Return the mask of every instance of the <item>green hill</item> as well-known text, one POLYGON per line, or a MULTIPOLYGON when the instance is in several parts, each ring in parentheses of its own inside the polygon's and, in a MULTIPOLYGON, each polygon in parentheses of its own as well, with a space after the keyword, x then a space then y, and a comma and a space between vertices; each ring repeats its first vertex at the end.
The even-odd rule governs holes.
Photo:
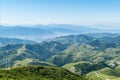
POLYGON ((27 66, 34 65, 47 66, 57 66, 53 64, 48 62, 37 60, 39 59, 26 58, 27 59, 20 60, 16 60, 13 66, 13 67, 20 66, 27 66))
POLYGON ((76 43, 78 44, 73 44, 69 46, 64 50, 60 53, 58 54, 56 54, 47 59, 47 61, 57 65, 60 66, 62 66, 68 63, 78 62, 81 61, 85 61, 93 63, 105 62, 107 65, 112 66, 119 65, 120 55, 120 48, 119 46, 112 48, 107 48, 104 50, 96 49, 97 47, 92 46, 88 44, 80 44, 76 43))
POLYGON ((27 66, 25 67, 21 67, 11 68, 10 70, 6 70, 2 69, 0 71, 0 80, 86 80, 86 79, 72 73, 65 69, 56 67, 50 67, 36 66, 27 66))
POLYGON ((91 72, 86 75, 86 77, 90 80, 120 80, 120 67, 117 67, 114 69, 106 67, 107 68, 104 68, 100 70, 91 72))
POLYGON ((107 66, 104 62, 94 63, 93 63, 82 61, 74 63, 69 63, 63 66, 63 67, 72 72, 79 75, 85 75, 90 72, 92 71, 101 69, 107 66))
POLYGON ((9 62, 11 67, 12 66, 16 64, 16 62, 20 61, 19 62, 21 61, 22 63, 24 61, 25 63, 25 60, 27 65, 27 60, 29 63, 30 59, 32 60, 30 61, 37 62, 42 61, 46 58, 47 58, 51 55, 53 54, 48 50, 38 44, 31 45, 19 44, 15 44, 13 45, 8 45, 0 47, 0 56, 1 54, 0 59, 0 64, 1 62, 0 67, 5 67, 6 66, 6 62, 10 61, 9 62), (29 61, 28 60, 29 58, 29 61), (36 59, 38 60, 35 60, 36 59))
POLYGON ((105 33, 103 34, 99 34, 99 36, 98 36, 95 34, 91 36, 87 34, 78 35, 74 35, 59 37, 52 40, 50 40, 35 44, 10 44, 2 46, 0 46, 0 68, 4 68, 10 66, 10 67, 25 66, 37 65, 44 66, 56 66, 63 67, 72 72, 78 75, 84 75, 84 76, 89 73, 94 77, 99 78, 97 77, 96 77, 94 71, 104 70, 103 71, 99 73, 108 76, 115 76, 119 77, 120 71, 119 65, 120 67, 120 44, 119 39, 120 39, 118 34, 114 35, 110 34, 105 34, 105 33), (115 75, 111 75, 112 72, 116 74, 115 75), (111 69, 106 69, 106 67, 109 68, 111 69), (107 70, 107 72, 109 73, 105 74, 107 70), (93 74, 92 72, 93 70, 93 74))

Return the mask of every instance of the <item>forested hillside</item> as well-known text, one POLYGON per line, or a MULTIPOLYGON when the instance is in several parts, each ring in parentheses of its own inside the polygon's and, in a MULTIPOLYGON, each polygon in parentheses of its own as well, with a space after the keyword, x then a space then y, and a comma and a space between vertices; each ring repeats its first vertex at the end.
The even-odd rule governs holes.
MULTIPOLYGON (((116 68, 120 66, 120 36, 119 34, 101 33, 100 32, 98 37, 97 35, 98 33, 94 34, 93 33, 91 34, 85 34, 75 35, 65 36, 59 37, 45 41, 39 43, 33 44, 12 44, 4 45, 0 47, 0 67, 3 68, 8 67, 25 66, 35 65, 46 66, 56 66, 65 68, 70 71, 78 75, 80 75, 85 76, 86 74, 90 75, 92 71, 98 71, 104 69, 109 68, 109 70, 115 70, 116 72, 116 68), (6 65, 7 62, 7 66, 6 65)), ((117 72, 116 77, 119 77, 118 74, 120 72, 117 72)), ((106 74, 109 76, 112 76, 108 74, 106 74)), ((118 69, 119 71, 119 68, 118 69)))

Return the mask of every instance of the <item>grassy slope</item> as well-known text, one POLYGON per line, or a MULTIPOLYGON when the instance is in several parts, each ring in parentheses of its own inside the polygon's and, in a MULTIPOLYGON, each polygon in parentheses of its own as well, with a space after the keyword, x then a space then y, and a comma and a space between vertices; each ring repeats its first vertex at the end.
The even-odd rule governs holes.
POLYGON ((90 80, 92 79, 93 80, 120 80, 120 76, 118 76, 119 74, 118 73, 120 69, 117 71, 116 72, 117 67, 115 70, 108 68, 103 68, 103 69, 96 71, 91 72, 87 74, 87 78, 90 80), (97 74, 96 75, 96 73, 97 73, 97 74))
POLYGON ((16 62, 14 63, 13 67, 20 66, 27 66, 34 65, 47 66, 56 66, 54 64, 43 61, 38 60, 38 59, 27 58, 23 60, 14 61, 16 62))
POLYGON ((35 66, 30 66, 28 67, 21 67, 13 68, 9 70, 7 70, 1 69, 0 72, 0 80, 87 80, 79 76, 72 73, 65 69, 56 67, 49 67, 35 66))
POLYGON ((91 65, 91 63, 89 62, 82 61, 80 62, 74 63, 70 63, 63 66, 65 68, 70 71, 79 75, 83 75, 82 74, 85 69, 86 71, 87 69, 86 65, 91 65), (78 66, 78 67, 77 68, 77 66, 78 66))

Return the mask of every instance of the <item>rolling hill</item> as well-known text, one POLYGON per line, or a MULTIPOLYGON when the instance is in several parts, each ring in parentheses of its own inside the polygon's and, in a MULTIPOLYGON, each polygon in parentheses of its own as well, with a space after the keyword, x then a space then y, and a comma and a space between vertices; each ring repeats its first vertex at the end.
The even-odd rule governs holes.
POLYGON ((98 71, 94 71, 87 74, 87 78, 90 80, 92 79, 93 80, 99 80, 103 79, 104 80, 120 80, 120 66, 117 67, 113 69, 107 67, 99 70, 98 71))
POLYGON ((91 36, 85 35, 81 34, 83 35, 75 35, 59 37, 54 39, 55 40, 50 40, 39 43, 33 44, 11 44, 3 46, 0 47, 1 60, 0 61, 2 64, 0 65, 5 65, 6 59, 7 61, 8 57, 11 62, 11 64, 14 64, 16 60, 23 60, 27 58, 35 59, 39 59, 38 60, 52 63, 58 66, 62 66, 68 63, 83 61, 93 62, 95 63, 104 62, 104 60, 106 64, 111 65, 114 63, 119 63, 119 59, 120 53, 119 55, 120 50, 119 35, 114 37, 108 36, 111 38, 110 40, 114 39, 115 40, 114 42, 110 42, 106 39, 107 40, 103 40, 104 38, 105 37, 97 38, 91 36))
MULTIPOLYGON (((109 70, 113 70, 115 72, 116 72, 114 76, 117 76, 119 80, 119 75, 120 57, 120 46, 119 37, 120 35, 118 34, 99 33, 99 36, 97 36, 94 34, 88 34, 72 35, 59 37, 45 41, 39 43, 33 44, 11 44, 0 46, 0 67, 3 68, 8 67, 25 66, 37 65, 46 66, 57 66, 65 68, 70 71, 76 74, 76 75, 80 75, 84 76, 88 74, 93 75, 98 74, 93 71, 99 71, 103 69, 109 68, 109 70), (115 70, 117 68, 118 71, 115 70), (6 65, 7 62, 7 66, 6 65)), ((106 76, 105 72, 103 70, 103 73, 100 72, 100 74, 105 74, 106 76)), ((112 75, 108 74, 107 75, 112 77, 112 75)))
POLYGON ((7 79, 12 80, 88 80, 86 79, 74 74, 67 70, 62 68, 54 67, 50 67, 36 66, 30 66, 28 67, 18 67, 12 68, 9 70, 1 69, 0 72, 0 80, 9 80, 7 79))

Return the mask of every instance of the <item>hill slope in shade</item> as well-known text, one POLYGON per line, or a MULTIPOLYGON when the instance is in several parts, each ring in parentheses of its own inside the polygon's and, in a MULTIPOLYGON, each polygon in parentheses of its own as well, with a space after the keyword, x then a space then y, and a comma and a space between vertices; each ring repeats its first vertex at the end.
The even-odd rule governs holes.
POLYGON ((25 40, 21 39, 11 38, 0 37, 0 45, 15 44, 35 44, 36 42, 35 41, 25 40))

